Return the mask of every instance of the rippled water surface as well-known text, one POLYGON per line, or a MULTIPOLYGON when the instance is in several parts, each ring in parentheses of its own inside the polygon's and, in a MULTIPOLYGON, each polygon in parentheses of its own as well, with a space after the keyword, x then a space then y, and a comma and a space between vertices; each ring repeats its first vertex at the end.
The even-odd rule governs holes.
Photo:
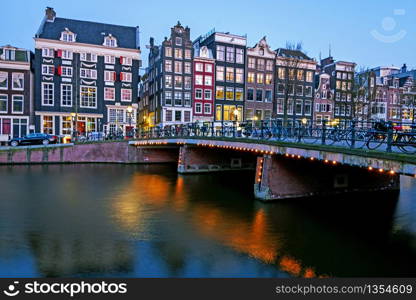
POLYGON ((305 276, 416 276, 416 180, 403 176, 400 195, 378 193, 323 199, 294 200, 264 204, 253 199, 253 174, 249 172, 223 173, 181 176, 176 173, 175 166, 165 165, 140 166, 128 165, 37 165, 35 166, 0 166, 0 276, 66 276, 178 277, 276 277, 305 276))

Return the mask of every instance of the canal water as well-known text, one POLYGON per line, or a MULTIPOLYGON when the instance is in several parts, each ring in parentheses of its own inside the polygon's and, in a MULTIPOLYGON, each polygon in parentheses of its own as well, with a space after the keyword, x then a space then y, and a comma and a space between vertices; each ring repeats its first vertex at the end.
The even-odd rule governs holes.
POLYGON ((257 277, 378 276, 416 276, 416 180, 403 176, 400 195, 378 193, 320 199, 294 200, 266 204, 253 200, 253 173, 245 172, 192 175, 177 175, 174 165, 114 165, 110 164, 88 165, 44 165, 0 167, 0 277, 64 276, 75 277, 257 277))

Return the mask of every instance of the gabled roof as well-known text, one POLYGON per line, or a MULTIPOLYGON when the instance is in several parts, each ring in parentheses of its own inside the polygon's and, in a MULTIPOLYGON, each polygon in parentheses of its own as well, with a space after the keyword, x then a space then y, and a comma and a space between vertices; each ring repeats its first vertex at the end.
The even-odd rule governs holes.
POLYGON ((42 23, 40 28, 36 37, 48 39, 59 40, 61 36, 61 32, 66 30, 65 28, 76 34, 76 42, 97 45, 103 45, 104 41, 104 37, 110 34, 117 39, 118 47, 123 48, 138 49, 140 45, 136 45, 138 31, 138 27, 133 27, 100 23, 87 21, 83 21, 56 17, 53 22, 47 21, 42 23))
POLYGON ((311 58, 306 55, 306 54, 299 50, 294 50, 282 48, 278 48, 277 50, 276 48, 277 56, 280 56, 290 58, 308 60, 312 60, 311 58))

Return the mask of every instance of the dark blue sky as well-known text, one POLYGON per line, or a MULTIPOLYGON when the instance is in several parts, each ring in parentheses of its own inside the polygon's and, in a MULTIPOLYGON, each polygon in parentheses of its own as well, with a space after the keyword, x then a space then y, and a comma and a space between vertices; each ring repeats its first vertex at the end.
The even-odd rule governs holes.
POLYGON ((248 35, 248 45, 253 45, 265 34, 272 48, 284 47, 287 41, 302 41, 304 48, 309 56, 319 58, 319 52, 324 58, 328 53, 328 45, 331 44, 332 54, 336 59, 355 61, 360 66, 372 67, 382 65, 402 65, 405 61, 408 66, 416 68, 416 1, 410 0, 393 1, 359 0, 342 1, 316 0, 275 0, 249 1, 243 0, 177 1, 99 0, 88 0, 55 1, 38 0, 36 1, 7 1, 2 4, 2 15, 0 19, 0 45, 7 44, 32 49, 34 45, 33 38, 43 16, 46 5, 54 7, 58 16, 70 18, 141 27, 141 43, 143 54, 144 66, 147 66, 147 52, 145 48, 150 36, 155 37, 157 43, 169 35, 170 27, 180 20, 182 24, 191 27, 191 35, 193 39, 215 27, 219 31, 228 31, 232 33, 248 35))

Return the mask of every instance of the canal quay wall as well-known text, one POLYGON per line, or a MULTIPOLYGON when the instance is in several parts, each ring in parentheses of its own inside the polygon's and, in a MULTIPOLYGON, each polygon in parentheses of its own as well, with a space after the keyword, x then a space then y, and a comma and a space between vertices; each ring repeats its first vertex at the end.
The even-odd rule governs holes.
POLYGON ((0 147, 0 164, 6 164, 10 165, 17 164, 36 164, 59 163, 123 163, 127 164, 142 163, 176 163, 178 158, 178 151, 177 147, 152 147, 142 148, 129 146, 128 142, 124 141, 120 142, 103 142, 79 144, 62 144, 43 146, 44 145, 36 146, 4 147, 0 147))

